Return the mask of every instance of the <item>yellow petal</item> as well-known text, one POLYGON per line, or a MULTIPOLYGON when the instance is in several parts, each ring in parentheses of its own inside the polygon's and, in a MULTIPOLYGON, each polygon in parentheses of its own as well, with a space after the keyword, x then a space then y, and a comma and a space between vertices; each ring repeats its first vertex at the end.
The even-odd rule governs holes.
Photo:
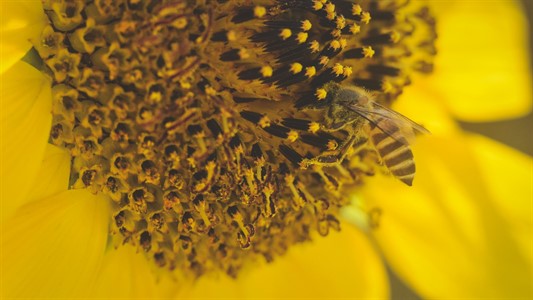
POLYGON ((282 299, 292 298, 309 299, 330 299, 341 298, 360 299, 365 298, 383 299, 388 297, 388 285, 386 273, 379 257, 365 235, 350 226, 343 226, 341 233, 332 233, 326 238, 317 238, 311 243, 293 246, 286 255, 276 258, 272 264, 259 264, 248 270, 243 271, 236 280, 223 275, 216 277, 202 278, 189 290, 182 289, 177 298, 232 298, 248 299, 253 298, 282 299))
POLYGON ((519 1, 498 0, 494 1, 429 1, 434 7, 433 11, 437 14, 437 28, 439 36, 437 41, 438 51, 435 72, 430 81, 445 100, 451 112, 458 118, 465 121, 491 121, 517 117, 525 115, 531 110, 532 100, 532 81, 527 40, 527 22, 519 1))
POLYGON ((524 256, 528 257, 529 261, 533 263, 533 247, 531 243, 531 238, 533 235, 533 220, 531 208, 533 204, 533 161, 531 157, 482 136, 472 135, 467 140, 467 147, 469 147, 479 163, 480 174, 485 182, 490 194, 500 201, 495 201, 494 204, 501 214, 505 216, 510 226, 510 233, 514 235, 516 239, 520 244, 524 256))
MULTIPOLYGON (((448 135, 457 133, 459 128, 448 112, 444 102, 441 96, 435 94, 433 90, 426 88, 426 84, 421 83, 414 86, 409 86, 405 88, 402 94, 393 105, 393 109, 408 117, 417 123, 423 126, 430 131, 432 135, 448 135)), ((424 80, 421 76, 419 80, 424 80)))
POLYGON ((23 57, 32 46, 29 40, 37 40, 47 21, 42 6, 42 1, 38 0, 27 0, 23 1, 0 1, 0 34, 1 38, 0 55, 0 74, 8 69, 23 57))
POLYGON ((105 250, 108 233, 108 216, 106 200, 95 196, 84 190, 69 190, 58 195, 29 203, 19 209, 16 214, 2 225, 2 251, 1 264, 2 296, 17 298, 66 298, 85 297, 93 283, 105 250))
MULTIPOLYGON (((523 255, 521 247, 528 240, 531 253, 531 227, 528 223, 529 235, 525 241, 517 241, 513 224, 520 215, 514 215, 500 208, 507 200, 515 203, 517 210, 531 211, 530 189, 518 190, 526 186, 527 177, 516 182, 512 179, 531 171, 531 164, 517 164, 513 156, 499 157, 499 163, 513 167, 502 167, 510 173, 500 174, 501 168, 495 170, 493 162, 489 164, 478 156, 479 150, 473 151, 469 145, 476 142, 460 135, 453 139, 435 137, 423 140, 414 148, 418 170, 412 189, 392 178, 380 176, 368 180, 360 194, 368 209, 381 208, 382 212, 378 227, 373 234, 390 264, 399 275, 424 297, 433 298, 525 298, 530 297, 531 261, 523 255), (507 176, 507 186, 501 184, 488 188, 491 183, 507 176), (515 195, 519 200, 510 200, 515 195), (492 188, 499 190, 493 194, 492 188)), ((485 144, 478 145, 486 153, 493 151, 485 144)), ((530 215, 522 222, 531 222, 530 215)))
POLYGON ((0 155, 2 163, 0 176, 1 186, 1 202, 2 218, 6 217, 25 201, 31 186, 37 176, 47 143, 51 124, 51 93, 50 82, 41 72, 24 62, 20 61, 0 76, 0 155))
POLYGON ((43 161, 37 174, 36 179, 32 185, 28 196, 26 202, 37 200, 42 198, 46 198, 67 190, 69 181, 71 158, 70 153, 66 150, 50 144, 47 144, 43 161))
POLYGON ((98 274, 96 283, 88 297, 102 299, 110 299, 155 298, 170 298, 179 287, 180 282, 174 280, 169 273, 159 270, 155 270, 156 266, 142 252, 129 245, 122 245, 117 249, 108 249, 105 256, 102 266, 98 274))

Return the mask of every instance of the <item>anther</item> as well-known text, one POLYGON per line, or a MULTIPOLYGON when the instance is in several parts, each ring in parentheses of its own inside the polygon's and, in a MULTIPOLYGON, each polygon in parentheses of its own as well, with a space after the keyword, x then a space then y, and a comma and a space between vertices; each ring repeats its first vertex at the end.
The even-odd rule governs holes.
POLYGON ((318 100, 324 100, 327 96, 327 91, 325 89, 321 88, 316 90, 315 94, 318 100))

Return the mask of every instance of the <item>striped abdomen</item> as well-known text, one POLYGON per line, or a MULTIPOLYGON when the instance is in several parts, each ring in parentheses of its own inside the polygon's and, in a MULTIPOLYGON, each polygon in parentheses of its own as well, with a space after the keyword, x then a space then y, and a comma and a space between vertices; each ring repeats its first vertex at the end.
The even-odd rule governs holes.
POLYGON ((387 133, 375 126, 373 126, 370 132, 371 141, 387 167, 394 176, 409 186, 411 186, 414 178, 415 171, 415 167, 413 154, 406 139, 402 134, 399 128, 391 122, 386 119, 382 119, 377 125, 382 128, 387 128, 387 133))

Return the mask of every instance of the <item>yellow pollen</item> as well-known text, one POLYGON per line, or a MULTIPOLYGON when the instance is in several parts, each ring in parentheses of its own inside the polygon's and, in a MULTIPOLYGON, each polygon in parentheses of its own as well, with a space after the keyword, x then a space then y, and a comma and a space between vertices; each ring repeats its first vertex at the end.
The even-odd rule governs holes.
POLYGON ((322 65, 327 65, 329 61, 329 58, 326 56, 321 56, 319 60, 319 63, 322 65))
POLYGON ((327 91, 324 89, 320 88, 318 89, 317 89, 315 94, 318 100, 322 100, 326 98, 327 96, 327 91))
POLYGON ((236 32, 233 30, 229 30, 227 33, 227 37, 228 41, 236 41, 237 39, 236 32))
POLYGON ((323 5, 324 4, 320 1, 314 0, 313 3, 313 9, 317 11, 322 9, 323 5))
POLYGON ((398 43, 401 37, 400 33, 396 31, 392 31, 390 34, 390 38, 393 43, 398 43))
POLYGON ((338 143, 334 140, 329 140, 327 144, 327 149, 329 150, 333 150, 337 149, 338 145, 338 143))
POLYGON ((182 88, 187 90, 191 88, 191 86, 190 82, 182 80, 179 83, 182 88))
POLYGON ((337 40, 333 40, 330 44, 330 48, 335 49, 333 50, 337 50, 341 48, 341 45, 339 41, 337 40))
POLYGON ((194 188, 195 192, 199 192, 205 188, 206 186, 207 185, 203 182, 199 182, 201 183, 196 184, 194 188))
POLYGON ((279 36, 284 40, 285 40, 291 37, 292 35, 292 31, 290 29, 286 28, 285 28, 281 30, 279 36))
POLYGON ((335 21, 336 23, 336 27, 339 29, 343 29, 346 25, 346 20, 343 15, 339 16, 338 16, 335 21))
POLYGON ((270 126, 271 124, 271 120, 267 117, 269 116, 263 116, 259 121, 259 123, 258 123, 261 128, 265 128, 270 126))
POLYGON ((299 137, 299 135, 297 131, 291 130, 288 134, 287 140, 291 142, 295 142, 299 137))
POLYGON ((361 21, 365 24, 369 24, 370 20, 371 20, 371 16, 369 12, 363 12, 361 17, 361 21))
POLYGON ((161 102, 162 98, 162 94, 159 92, 152 92, 149 97, 149 101, 152 103, 157 103, 161 102))
POLYGON ((360 32, 361 28, 360 26, 356 24, 352 24, 350 27, 350 31, 352 34, 356 34, 360 32))
POLYGON ((364 57, 367 58, 372 58, 374 56, 375 52, 372 48, 371 46, 367 46, 362 48, 364 57))
POLYGON ((298 63, 292 63, 290 67, 290 71, 294 74, 296 74, 302 71, 303 67, 302 64, 298 63))
POLYGON ((191 157, 187 158, 187 163, 189 163, 189 164, 192 168, 196 168, 196 159, 195 161, 194 157, 191 157))
POLYGON ((243 48, 241 48, 238 53, 239 57, 244 60, 245 59, 249 58, 250 56, 247 50, 243 48))
MULTIPOLYGON (((240 155, 244 153, 244 149, 242 145, 240 145, 234 150, 235 152, 235 153, 240 155)), ((270 126, 270 123, 267 124, 269 125, 265 126, 263 127, 266 127, 270 126)), ((267 121, 269 122, 271 121, 267 121)))
POLYGON ((347 40, 345 38, 341 38, 339 41, 341 49, 344 49, 347 45, 347 40))
POLYGON ((177 18, 172 24, 175 28, 180 29, 182 29, 186 27, 188 23, 186 18, 177 18))
POLYGON ((392 84, 388 81, 384 80, 382 83, 381 88, 383 92, 388 94, 393 92, 394 88, 392 84))
POLYGON ((146 110, 141 112, 141 118, 145 120, 147 120, 152 119, 153 115, 153 112, 149 110, 146 110))
POLYGON ((254 16, 260 18, 264 17, 266 14, 266 8, 262 6, 258 6, 254 7, 254 16))
POLYGON ((274 192, 274 187, 270 184, 266 185, 263 189, 263 193, 265 193, 265 195, 271 196, 274 192))
POLYGON ((334 20, 336 16, 336 13, 334 12, 327 12, 326 18, 329 20, 334 20))
POLYGON ((362 9, 360 5, 358 4, 353 4, 352 7, 352 15, 357 16, 355 15, 360 15, 362 13, 362 9))
POLYGON ((313 40, 310 44, 309 48, 310 48, 312 53, 315 53, 319 51, 320 49, 320 45, 318 41, 317 40, 313 40))
POLYGON ((331 35, 336 38, 339 38, 341 36, 342 32, 342 31, 338 29, 334 29, 331 31, 331 35))
POLYGON ((312 28, 312 24, 309 20, 305 20, 301 22, 301 29, 304 31, 308 31, 312 28))
POLYGON ((316 73, 316 68, 313 66, 308 67, 304 68, 306 69, 305 73, 306 77, 310 78, 314 76, 316 73))
POLYGON ((343 75, 347 77, 349 77, 353 72, 352 67, 346 66, 345 66, 343 70, 343 75))
POLYGON ((325 7, 325 11, 328 13, 334 13, 335 11, 335 5, 333 3, 329 2, 330 3, 327 3, 325 7))
POLYGON ((335 72, 336 76, 338 76, 342 75, 344 71, 344 67, 341 64, 337 63, 336 63, 333 68, 334 74, 335 72))
POLYGON ((205 89, 206 94, 211 96, 215 96, 217 93, 217 92, 213 87, 209 86, 208 85, 205 89))
POLYGON ((262 75, 262 77, 267 78, 272 76, 273 75, 273 71, 272 67, 268 66, 263 66, 260 71, 262 75))
POLYGON ((297 40, 299 44, 301 44, 305 43, 308 37, 308 33, 304 32, 301 32, 297 34, 297 40))
POLYGON ((320 129, 320 123, 316 122, 311 122, 311 125, 310 123, 308 131, 312 133, 315 133, 319 131, 320 129))

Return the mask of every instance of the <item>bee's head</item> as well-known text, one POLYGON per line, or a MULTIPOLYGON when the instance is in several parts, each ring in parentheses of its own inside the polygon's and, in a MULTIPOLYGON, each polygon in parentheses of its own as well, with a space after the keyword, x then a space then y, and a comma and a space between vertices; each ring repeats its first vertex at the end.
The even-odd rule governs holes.
POLYGON ((356 87, 343 87, 337 84, 334 86, 325 86, 328 90, 328 107, 325 119, 325 126, 330 130, 335 131, 341 129, 347 125, 352 123, 360 118, 358 114, 353 110, 348 108, 358 105, 361 105, 360 102, 368 103, 368 97, 364 90, 356 87))
POLYGON ((348 87, 343 87, 339 88, 333 96, 332 100, 332 104, 340 105, 344 106, 357 104, 358 105, 366 105, 369 100, 369 96, 367 92, 363 89, 355 86, 348 87))

